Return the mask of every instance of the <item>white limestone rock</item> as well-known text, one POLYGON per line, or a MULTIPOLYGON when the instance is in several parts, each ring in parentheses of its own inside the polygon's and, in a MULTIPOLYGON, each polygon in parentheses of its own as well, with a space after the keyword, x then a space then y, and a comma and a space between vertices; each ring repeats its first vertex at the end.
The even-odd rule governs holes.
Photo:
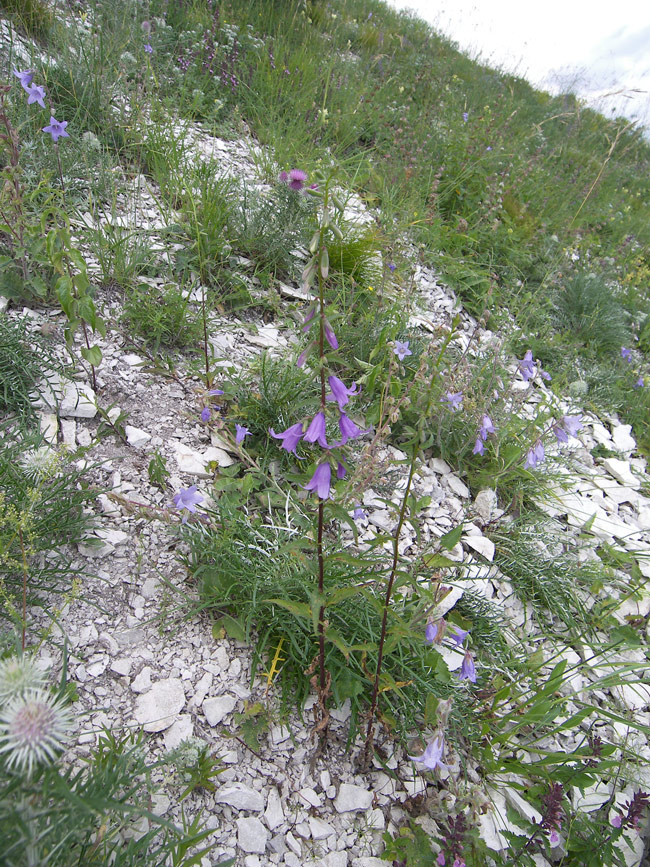
POLYGON ((212 478, 213 472, 208 469, 208 464, 213 462, 222 467, 230 466, 235 462, 224 450, 214 447, 209 447, 202 453, 198 452, 181 442, 173 441, 172 446, 175 452, 176 461, 180 471, 185 473, 203 478, 212 478))
POLYGON ((96 401, 96 397, 94 392, 90 386, 84 383, 70 382, 63 383, 63 392, 59 408, 59 415, 63 418, 94 418, 97 413, 96 401))
POLYGON ((495 545, 491 540, 481 534, 482 535, 472 534, 467 534, 462 537, 462 542, 488 560, 492 562, 495 552, 495 545))
POLYGON ((193 735, 193 722, 192 717, 188 713, 180 714, 174 723, 164 734, 164 743, 166 750, 170 751, 176 748, 184 741, 190 739, 193 735))
POLYGON ((622 424, 613 428, 612 433, 612 437, 615 449, 620 452, 631 452, 635 450, 637 445, 635 440, 631 435, 631 425, 626 425, 622 424))
POLYGON ((220 804, 225 804, 237 810, 244 810, 254 812, 261 812, 264 808, 264 799, 261 793, 241 783, 233 783, 222 786, 214 795, 214 802, 220 804))
POLYGON ((227 694, 212 698, 208 698, 203 701, 202 708, 209 726, 215 726, 221 722, 227 715, 233 711, 237 703, 237 697, 227 694))
POLYGON ((638 477, 632 473, 629 461, 625 461, 613 458, 608 458, 602 461, 603 468, 614 478, 622 484, 631 488, 636 489, 640 488, 640 483, 638 477))
POLYGON ((271 786, 268 795, 266 809, 264 815, 265 820, 270 830, 272 831, 284 822, 285 818, 280 796, 276 788, 271 786))
POLYGON ((364 811, 370 808, 373 800, 374 793, 359 786, 350 784, 342 783, 334 803, 335 810, 340 813, 359 811, 364 811))
POLYGON ((149 690, 138 697, 134 713, 135 718, 144 728, 148 732, 160 732, 170 727, 185 704, 185 695, 182 683, 179 678, 169 678, 157 682, 149 690))
POLYGON ((492 518, 497 506, 497 495, 495 490, 487 488, 480 491, 477 495, 474 501, 474 510, 484 523, 488 523, 492 518))
POLYGON ((151 438, 151 435, 145 431, 129 425, 125 425, 125 431, 128 444, 135 448, 143 448, 151 438))
POLYGON ((248 853, 264 854, 268 837, 268 832, 260 820, 256 817, 237 818, 237 840, 239 848, 248 853))

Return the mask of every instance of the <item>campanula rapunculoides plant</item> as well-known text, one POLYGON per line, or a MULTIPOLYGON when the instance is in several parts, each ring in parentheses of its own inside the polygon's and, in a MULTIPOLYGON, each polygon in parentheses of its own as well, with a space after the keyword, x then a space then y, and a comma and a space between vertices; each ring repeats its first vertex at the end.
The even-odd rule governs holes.
MULTIPOLYGON (((330 677, 325 664, 325 644, 327 640, 325 582, 325 559, 323 539, 325 520, 325 504, 331 495, 333 471, 339 481, 347 475, 347 459, 345 446, 351 441, 367 433, 352 420, 345 409, 358 390, 356 384, 349 387, 337 376, 329 373, 331 352, 338 350, 338 340, 329 320, 325 294, 329 275, 328 237, 342 238, 342 231, 334 220, 332 208, 342 211, 342 207, 331 189, 333 174, 309 187, 309 194, 321 200, 319 226, 309 245, 310 258, 302 274, 303 288, 308 292, 315 279, 319 293, 312 301, 302 327, 308 335, 308 342, 297 362, 300 367, 308 363, 316 369, 320 407, 305 429, 304 422, 297 422, 282 432, 269 431, 271 436, 281 441, 281 448, 294 453, 300 442, 318 445, 320 449, 311 478, 303 488, 317 495, 317 581, 318 615, 316 620, 318 645, 317 664, 318 717, 314 731, 322 740, 326 737, 329 715, 327 704, 330 682, 330 677), (327 434, 327 419, 333 415, 337 417, 340 439, 328 443, 327 434), (332 413, 332 404, 338 408, 332 413)), ((294 169, 280 177, 297 196, 308 179, 303 171, 294 169)))

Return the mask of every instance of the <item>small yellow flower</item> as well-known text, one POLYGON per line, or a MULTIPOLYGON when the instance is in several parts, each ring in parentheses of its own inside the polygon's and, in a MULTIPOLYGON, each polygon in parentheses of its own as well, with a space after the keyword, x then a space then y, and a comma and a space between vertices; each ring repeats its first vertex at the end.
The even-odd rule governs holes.
POLYGON ((374 290, 375 289, 371 286, 368 286, 367 289, 368 291, 373 292, 374 290))

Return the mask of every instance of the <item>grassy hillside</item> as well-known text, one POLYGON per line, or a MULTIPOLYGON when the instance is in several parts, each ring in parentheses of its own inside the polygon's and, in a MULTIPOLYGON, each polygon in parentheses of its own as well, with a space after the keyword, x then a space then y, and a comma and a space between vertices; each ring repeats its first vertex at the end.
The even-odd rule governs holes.
MULTIPOLYGON (((85 771, 51 761, 66 747, 77 685, 54 623, 94 594, 83 558, 127 540, 129 579, 102 569, 110 586, 134 583, 138 602, 119 613, 135 629, 143 560, 170 570, 145 600, 161 607, 161 636, 176 616, 180 643, 188 620, 225 654, 246 647, 250 696, 223 727, 249 755, 274 762, 271 735, 282 724, 305 726, 304 701, 313 696, 313 767, 330 763, 374 787, 379 771, 409 794, 379 803, 390 821, 384 837, 358 822, 348 832, 397 865, 606 867, 640 863, 638 825, 648 803, 648 611, 650 488, 643 458, 650 453, 650 145, 626 119, 606 119, 568 94, 552 98, 518 78, 471 61, 425 23, 372 0, 0 0, 0 298, 0 457, 0 781, 0 829, 17 864, 189 864, 208 835, 177 806, 186 799, 196 817, 214 789, 222 743, 193 708, 207 739, 160 757, 160 743, 112 731, 91 747, 85 771), (33 399, 44 381, 89 405, 72 425, 33 399), (34 700, 53 731, 43 747, 22 742, 22 703, 34 700), (61 685, 49 688, 29 659, 53 646, 61 685), (151 815, 151 792, 160 779, 172 794, 172 825, 151 815), (331 735, 335 706, 351 726, 340 743, 331 735)), ((323 798, 323 816, 336 820, 331 793, 323 798)))

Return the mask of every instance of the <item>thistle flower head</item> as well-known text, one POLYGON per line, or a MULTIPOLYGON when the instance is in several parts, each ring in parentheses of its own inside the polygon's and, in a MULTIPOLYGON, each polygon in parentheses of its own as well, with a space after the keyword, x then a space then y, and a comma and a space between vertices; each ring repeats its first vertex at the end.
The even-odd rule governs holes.
POLYGON ((35 766, 54 760, 57 753, 63 749, 72 723, 72 715, 67 707, 58 699, 46 690, 38 688, 28 690, 22 695, 16 696, 6 704, 0 712, 0 754, 7 754, 6 764, 9 769, 14 768, 30 775, 35 766))
POLYGON ((11 657, 0 662, 0 706, 17 696, 21 696, 30 689, 37 689, 43 687, 45 680, 43 672, 38 669, 29 655, 24 655, 11 657))
POLYGON ((53 477, 56 473, 59 461, 59 458, 56 452, 48 446, 41 446, 41 447, 24 452, 21 457, 19 462, 22 470, 27 479, 33 483, 37 483, 53 477))

